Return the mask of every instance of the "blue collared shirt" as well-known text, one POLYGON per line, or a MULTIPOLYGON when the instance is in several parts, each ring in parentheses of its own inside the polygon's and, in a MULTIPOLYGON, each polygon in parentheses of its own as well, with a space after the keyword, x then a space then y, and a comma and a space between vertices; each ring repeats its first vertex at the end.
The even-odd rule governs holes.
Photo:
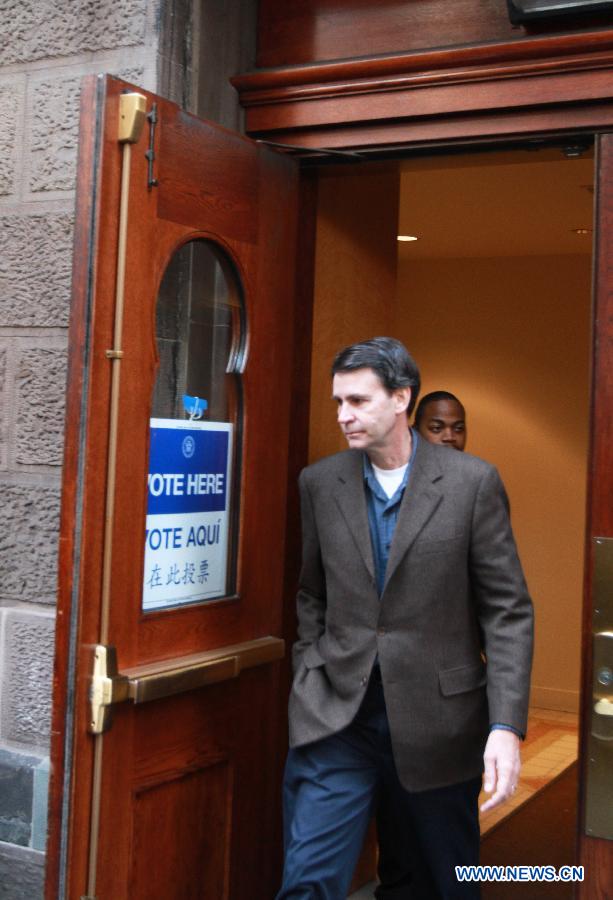
POLYGON ((414 459, 419 435, 411 428, 412 440, 412 452, 402 481, 393 496, 389 499, 377 479, 368 456, 364 453, 364 478, 366 486, 366 493, 369 527, 374 560, 376 581, 379 597, 382 594, 390 551, 402 499, 414 459))

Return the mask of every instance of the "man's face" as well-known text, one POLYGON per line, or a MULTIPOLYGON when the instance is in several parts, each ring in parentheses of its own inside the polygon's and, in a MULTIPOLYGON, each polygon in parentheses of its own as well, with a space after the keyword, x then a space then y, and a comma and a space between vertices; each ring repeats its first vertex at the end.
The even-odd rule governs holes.
POLYGON ((462 408, 457 402, 446 399, 428 402, 422 415, 418 431, 428 442, 440 444, 462 451, 466 443, 466 430, 465 415, 462 408))
POLYGON ((350 448, 381 451, 392 446, 397 429, 407 429, 406 411, 411 395, 410 389, 406 388, 394 391, 390 394, 384 387, 379 378, 371 368, 364 368, 335 374, 333 380, 333 397, 337 403, 338 409, 337 418, 342 431, 347 439, 350 448))

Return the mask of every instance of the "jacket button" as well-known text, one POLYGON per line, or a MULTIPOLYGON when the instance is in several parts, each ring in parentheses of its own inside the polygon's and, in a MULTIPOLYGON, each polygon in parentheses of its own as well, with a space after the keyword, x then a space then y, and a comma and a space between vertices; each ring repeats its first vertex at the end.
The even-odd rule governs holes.
POLYGON ((363 686, 367 684, 368 682, 368 678, 367 676, 363 676, 361 679, 361 683, 363 686))

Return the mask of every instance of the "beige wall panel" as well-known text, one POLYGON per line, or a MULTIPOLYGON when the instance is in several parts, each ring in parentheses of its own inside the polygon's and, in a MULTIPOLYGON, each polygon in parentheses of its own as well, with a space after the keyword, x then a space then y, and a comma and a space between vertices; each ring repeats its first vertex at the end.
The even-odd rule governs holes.
POLYGON ((336 411, 331 398, 330 364, 337 351, 350 343, 388 333, 393 321, 393 305, 396 286, 399 173, 370 165, 367 169, 352 167, 339 175, 338 167, 332 176, 323 174, 319 183, 319 194, 315 272, 311 408, 309 457, 311 461, 346 448, 346 443, 336 423, 336 411))
POLYGON ((590 302, 590 257, 586 255, 403 262, 399 270, 396 317, 392 333, 407 343, 422 369, 423 393, 442 388, 458 394, 468 410, 468 450, 498 465, 510 497, 513 524, 536 611, 536 651, 533 678, 533 700, 540 705, 570 710, 577 708, 579 684, 580 630, 587 453, 590 302))

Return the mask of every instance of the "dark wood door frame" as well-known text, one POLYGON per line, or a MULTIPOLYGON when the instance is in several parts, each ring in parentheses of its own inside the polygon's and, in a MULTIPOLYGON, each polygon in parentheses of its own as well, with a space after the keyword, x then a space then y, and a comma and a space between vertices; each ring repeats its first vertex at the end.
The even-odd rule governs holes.
MULTIPOLYGON (((581 746, 585 750, 589 725, 592 676, 592 608, 591 581, 594 536, 613 537, 613 514, 610 507, 613 485, 611 410, 613 406, 613 133, 613 31, 603 31, 514 42, 258 71, 232 79, 246 112, 246 127, 250 136, 316 151, 331 149, 369 152, 498 144, 503 142, 597 135, 592 384, 582 648, 581 719, 581 746)), ((578 862, 585 866, 586 881, 578 887, 577 897, 601 900, 607 898, 613 864, 613 843, 583 834, 584 786, 582 782, 579 799, 578 862)), ((584 751, 579 759, 584 773, 586 762, 584 751)))

